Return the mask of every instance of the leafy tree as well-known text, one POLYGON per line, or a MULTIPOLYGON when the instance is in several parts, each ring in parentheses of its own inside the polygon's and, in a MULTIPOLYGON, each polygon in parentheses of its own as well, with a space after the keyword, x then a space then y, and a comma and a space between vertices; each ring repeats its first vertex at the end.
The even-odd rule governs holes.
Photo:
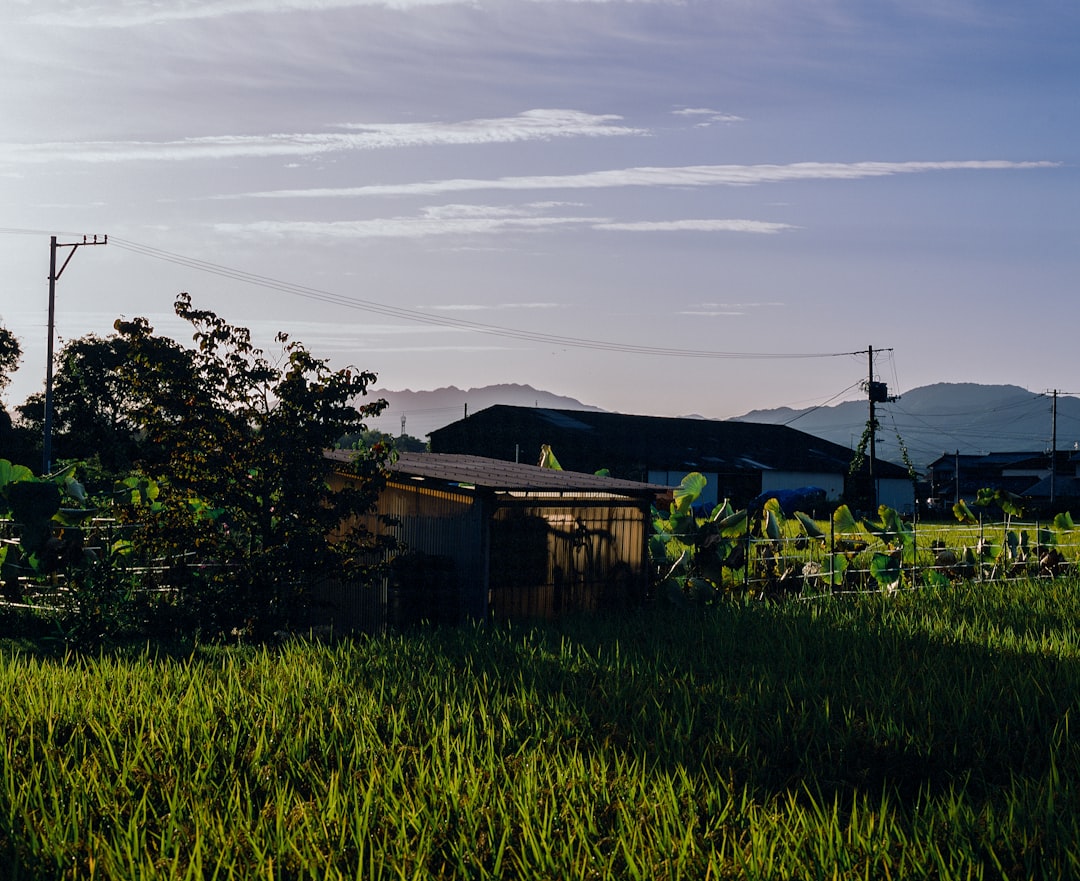
MULTIPOLYGON (((30 433, 14 424, 10 415, 0 401, 0 450, 5 457, 24 465, 29 465, 34 458, 35 451, 30 433)), ((22 356, 22 349, 16 337, 7 329, 0 325, 0 396, 10 384, 11 375, 17 368, 22 356)))
POLYGON ((353 368, 334 370, 300 344, 278 333, 282 357, 273 363, 252 343, 248 329, 230 325, 210 311, 196 309, 185 292, 176 298, 175 313, 193 326, 195 347, 185 360, 161 359, 162 343, 146 320, 118 321, 114 327, 129 349, 124 373, 132 398, 131 416, 146 434, 145 471, 160 487, 155 504, 139 508, 148 528, 143 538, 165 554, 176 556, 193 551, 201 562, 219 567, 176 570, 193 587, 209 588, 217 603, 200 596, 200 606, 218 617, 203 624, 225 629, 245 621, 254 627, 278 625, 300 604, 313 577, 353 577, 369 571, 382 557, 378 543, 361 521, 373 508, 387 464, 383 450, 359 451, 351 466, 353 486, 335 491, 328 483, 329 469, 324 454, 343 434, 363 432, 365 420, 383 411, 386 401, 355 404, 375 379, 375 374, 353 368))
MULTIPOLYGON (((59 460, 98 461, 105 474, 112 476, 127 472, 134 461, 146 455, 139 425, 134 412, 134 403, 125 369, 131 354, 129 340, 117 334, 101 337, 95 334, 89 334, 64 344, 57 356, 53 384, 53 430, 54 449, 59 460)), ((171 370, 178 374, 189 368, 190 353, 171 339, 155 336, 152 343, 154 360, 171 366, 171 370)), ((30 397, 20 408, 23 424, 40 435, 44 417, 44 396, 40 392, 30 397)))
POLYGON ((16 370, 22 355, 22 349, 17 339, 12 332, 0 325, 0 395, 5 391, 10 382, 10 374, 16 370))
POLYGON ((371 449, 377 444, 392 448, 396 453, 407 452, 423 452, 427 451, 428 446, 424 441, 409 434, 394 436, 375 429, 367 429, 363 432, 347 434, 338 439, 336 446, 340 449, 371 449))

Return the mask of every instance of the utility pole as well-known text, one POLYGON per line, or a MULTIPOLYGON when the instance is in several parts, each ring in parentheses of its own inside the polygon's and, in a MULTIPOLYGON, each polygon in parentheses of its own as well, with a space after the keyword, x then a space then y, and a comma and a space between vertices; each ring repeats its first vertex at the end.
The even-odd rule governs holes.
POLYGON ((1055 500, 1056 464, 1057 438, 1057 404, 1058 390, 1054 389, 1052 396, 1052 439, 1050 465, 1050 503, 1053 507, 1055 500))
POLYGON ((107 236, 94 235, 91 239, 84 235, 81 242, 58 243, 55 235, 50 237, 50 259, 47 348, 46 388, 45 395, 42 476, 50 474, 52 462, 51 442, 53 413, 52 400, 55 314, 55 291, 56 283, 79 247, 83 245, 107 245, 107 236), (57 251, 61 248, 71 248, 70 252, 57 271, 57 251))
MULTIPOLYGON (((878 505, 878 496, 875 476, 876 442, 877 422, 875 404, 880 403, 886 403, 898 400, 897 396, 889 396, 886 383, 874 381, 874 350, 872 346, 868 346, 867 350, 868 358, 868 378, 866 386, 869 406, 869 475, 871 512, 876 512, 878 505)), ((887 349, 882 351, 892 351, 887 349)))

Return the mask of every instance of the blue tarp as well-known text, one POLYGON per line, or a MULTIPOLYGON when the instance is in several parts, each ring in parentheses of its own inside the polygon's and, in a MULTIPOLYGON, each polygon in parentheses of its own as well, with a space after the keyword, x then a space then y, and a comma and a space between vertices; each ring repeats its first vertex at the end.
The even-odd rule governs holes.
POLYGON ((820 509, 826 504, 827 494, 824 489, 814 486, 806 486, 794 489, 772 490, 761 494, 753 499, 748 506, 752 511, 758 509, 768 500, 774 498, 778 501, 785 516, 791 516, 796 511, 802 511, 810 515, 815 509, 820 509))

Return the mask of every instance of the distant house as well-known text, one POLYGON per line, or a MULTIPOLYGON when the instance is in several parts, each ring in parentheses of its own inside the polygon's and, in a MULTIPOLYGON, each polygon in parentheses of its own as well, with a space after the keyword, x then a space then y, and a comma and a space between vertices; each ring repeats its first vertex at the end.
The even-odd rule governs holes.
POLYGON ((980 488, 1003 489, 1016 495, 1048 500, 1052 489, 1057 497, 1077 496, 1077 454, 1071 451, 1058 451, 1052 469, 1050 451, 1013 451, 971 454, 945 453, 929 465, 934 497, 943 505, 951 505, 961 498, 969 501, 975 498, 980 488))
POLYGON ((950 506, 959 499, 973 500, 981 488, 1002 489, 1027 499, 1035 509, 1053 505, 1075 504, 1080 498, 1080 454, 1070 450, 1058 450, 1051 468, 1051 451, 992 452, 975 454, 946 453, 930 464, 930 470, 934 496, 942 507, 950 506))
MULTIPOLYGON (((671 495, 667 487, 469 455, 404 452, 392 466, 387 486, 378 500, 378 514, 396 518, 394 532, 410 549, 381 600, 389 618, 403 624, 424 619, 455 623, 462 620, 554 618, 565 613, 631 606, 644 597, 649 583, 647 547, 651 508, 658 498, 671 495)), ((345 487, 351 479, 346 468, 334 468, 332 482, 345 487)), ((327 453, 330 462, 347 462, 352 455, 348 450, 327 453)), ((350 627, 346 608, 338 616, 350 627)))
MULTIPOLYGON (((728 497, 738 506, 765 492, 813 486, 823 489, 830 503, 855 495, 847 478, 853 453, 850 449, 783 425, 684 418, 670 418, 598 412, 495 405, 429 433, 432 452, 469 453, 512 461, 537 462, 541 444, 551 445, 563 467, 585 473, 607 468, 613 476, 655 484, 676 485, 690 471, 699 471, 709 479, 702 500, 708 506, 728 497)), ((906 469, 877 459, 874 470, 878 501, 905 513, 914 510, 914 492, 906 469)))

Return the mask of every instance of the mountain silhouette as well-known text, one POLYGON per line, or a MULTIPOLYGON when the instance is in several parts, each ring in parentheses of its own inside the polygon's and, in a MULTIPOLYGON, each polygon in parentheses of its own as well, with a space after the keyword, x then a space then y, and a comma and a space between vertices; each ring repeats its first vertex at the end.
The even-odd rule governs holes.
MULTIPOLYGON (((908 390, 893 402, 877 404, 877 457, 903 465, 904 450, 919 472, 943 454, 1015 451, 1048 451, 1054 442, 1053 405, 1050 393, 1036 393, 1018 386, 969 383, 940 383, 908 390)), ((601 407, 586 404, 577 399, 519 384, 497 384, 467 389, 452 386, 424 391, 375 389, 367 400, 385 398, 390 404, 380 417, 369 422, 369 426, 394 435, 401 434, 403 416, 405 433, 423 439, 431 431, 495 404, 575 410, 604 411, 601 407)), ((858 445, 870 414, 866 399, 803 409, 781 408, 753 410, 735 418, 739 421, 782 424, 854 449, 858 445)), ((1057 399, 1056 448, 1062 450, 1080 447, 1080 398, 1061 394, 1057 399)))
MULTIPOLYGON (((974 383, 940 383, 907 391, 894 402, 875 405, 878 423, 877 456, 900 464, 903 459, 901 442, 914 466, 920 471, 944 453, 967 453, 1050 450, 1054 439, 1053 401, 1050 393, 1036 393, 1014 385, 986 385, 974 383)), ((858 445, 869 416, 868 402, 859 399, 830 406, 798 410, 783 408, 749 411, 737 420, 788 424, 803 431, 853 448, 858 445)), ((1080 398, 1058 395, 1057 403, 1056 449, 1074 449, 1080 441, 1080 398)))
POLYGON ((368 422, 368 427, 395 435, 402 434, 402 416, 405 420, 404 433, 423 439, 431 431, 456 421, 467 415, 497 404, 560 409, 602 411, 602 408, 585 404, 574 398, 536 389, 528 385, 516 384, 496 384, 476 388, 462 389, 452 386, 425 391, 377 389, 369 392, 368 400, 383 398, 390 404, 378 418, 368 422))

